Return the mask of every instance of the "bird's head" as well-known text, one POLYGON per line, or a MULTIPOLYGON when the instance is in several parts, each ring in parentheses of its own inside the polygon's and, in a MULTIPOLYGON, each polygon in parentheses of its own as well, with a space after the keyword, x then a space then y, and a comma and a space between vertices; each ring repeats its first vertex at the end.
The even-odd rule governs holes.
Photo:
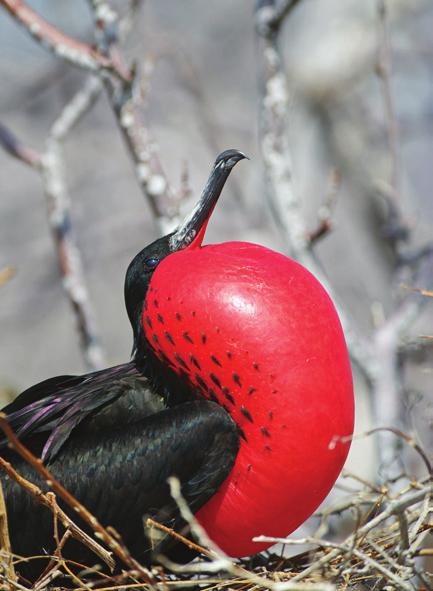
POLYGON ((212 168, 209 178, 197 203, 192 211, 175 231, 153 242, 138 253, 131 262, 126 273, 124 292, 127 311, 134 332, 134 351, 139 353, 139 349, 143 342, 143 331, 142 316, 143 308, 152 278, 159 264, 167 257, 176 252, 195 249, 201 247, 208 222, 226 181, 236 163, 248 157, 237 149, 228 149, 218 155, 212 168))

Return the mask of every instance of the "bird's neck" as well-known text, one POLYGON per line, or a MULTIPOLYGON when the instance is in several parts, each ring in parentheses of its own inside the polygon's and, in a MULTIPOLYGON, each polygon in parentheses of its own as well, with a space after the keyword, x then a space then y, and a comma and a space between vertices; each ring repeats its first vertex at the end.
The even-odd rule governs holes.
POLYGON ((149 379, 152 390, 162 398, 167 407, 171 407, 189 400, 193 400, 198 398, 198 393, 186 376, 174 371, 169 364, 169 360, 162 360, 158 359, 151 348, 144 339, 135 351, 133 360, 138 370, 149 379))

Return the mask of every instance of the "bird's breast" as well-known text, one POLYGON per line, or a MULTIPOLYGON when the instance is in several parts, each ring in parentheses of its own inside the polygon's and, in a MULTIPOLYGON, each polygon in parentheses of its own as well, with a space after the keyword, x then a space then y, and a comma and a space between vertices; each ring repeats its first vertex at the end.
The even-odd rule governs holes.
POLYGON ((350 366, 342 329, 331 300, 317 280, 300 265, 284 256, 262 247, 244 243, 227 243, 173 253, 160 263, 151 281, 143 312, 143 324, 146 336, 156 354, 179 374, 187 377, 199 394, 224 406, 239 426, 244 436, 234 468, 221 489, 198 513, 199 518, 213 539, 230 555, 241 556, 260 551, 264 546, 252 542, 253 537, 260 534, 283 536, 292 531, 312 513, 328 493, 341 469, 348 451, 348 444, 330 445, 334 439, 350 435, 353 429, 353 396, 350 366))

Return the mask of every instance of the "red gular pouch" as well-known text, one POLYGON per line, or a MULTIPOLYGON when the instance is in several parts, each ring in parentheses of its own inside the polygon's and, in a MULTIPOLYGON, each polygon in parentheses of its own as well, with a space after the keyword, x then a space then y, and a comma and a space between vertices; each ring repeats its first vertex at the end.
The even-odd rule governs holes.
POLYGON ((170 254, 157 267, 150 282, 143 314, 144 335, 157 355, 188 379, 198 394, 223 406, 238 425, 242 435, 241 446, 233 469, 218 492, 196 514, 211 538, 230 556, 241 557, 265 550, 270 544, 252 542, 255 535, 286 536, 304 522, 327 496, 342 468, 349 450, 349 443, 330 444, 337 438, 345 438, 353 433, 354 407, 352 378, 348 354, 340 322, 333 304, 326 291, 310 272, 290 258, 258 245, 240 242, 201 246, 202 233, 186 248, 170 254))

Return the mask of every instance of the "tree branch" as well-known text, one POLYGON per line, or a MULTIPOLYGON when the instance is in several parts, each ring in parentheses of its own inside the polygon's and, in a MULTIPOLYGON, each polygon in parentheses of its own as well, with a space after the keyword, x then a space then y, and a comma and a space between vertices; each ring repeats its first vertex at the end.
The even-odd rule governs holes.
POLYGON ((35 12, 22 0, 0 0, 0 5, 6 9, 18 24, 22 26, 33 38, 56 56, 73 65, 93 72, 111 74, 120 79, 128 79, 130 74, 125 70, 121 70, 113 61, 92 48, 91 46, 81 42, 67 35, 49 23, 35 12))
MULTIPOLYGON (((260 82, 261 86, 260 101, 259 126, 261 133, 260 147, 264 165, 267 194, 272 214, 288 245, 292 256, 311 271, 324 286, 337 306, 351 357, 369 382, 374 378, 376 365, 368 343, 357 333, 334 293, 329 282, 312 250, 313 238, 306 227, 302 212, 301 202, 294 183, 290 141, 287 132, 290 109, 288 85, 282 62, 278 41, 279 27, 262 27, 263 11, 267 12, 267 19, 273 22, 271 11, 275 9, 275 0, 264 0, 257 3, 256 22, 260 47, 260 82)), ((289 3, 292 9, 298 2, 289 3)), ((285 17, 290 11, 288 7, 284 12, 285 17)))
POLYGON ((271 36, 277 33, 286 18, 297 5, 299 4, 301 0, 282 0, 279 2, 275 2, 275 0, 256 0, 256 26, 259 33, 264 36, 271 36))
POLYGON ((400 187, 399 128, 395 110, 394 100, 391 85, 391 71, 392 67, 391 56, 391 51, 388 27, 388 16, 386 0, 377 0, 380 29, 379 53, 376 71, 382 86, 382 92, 387 123, 388 137, 388 147, 391 160, 391 172, 390 177, 391 197, 394 201, 398 201, 400 197, 400 187))
MULTIPOLYGON (((149 81, 153 68, 153 61, 148 59, 140 70, 136 70, 129 80, 124 79, 115 81, 106 79, 104 82, 108 97, 133 164, 136 177, 143 194, 161 230, 164 234, 173 230, 180 222, 179 213, 180 202, 185 196, 185 192, 181 191, 178 195, 173 192, 158 155, 156 144, 144 119, 143 112, 149 81)), ((100 50, 116 57, 117 62, 123 63, 124 59, 120 51, 118 29, 119 17, 104 0, 87 0, 93 15, 100 50)))
POLYGON ((81 254, 73 235, 73 226, 70 213, 70 199, 68 193, 63 164, 62 142, 85 113, 93 106, 99 95, 102 87, 98 79, 90 78, 64 108, 51 127, 46 143, 44 152, 40 154, 26 147, 4 126, 0 124, 0 144, 10 153, 39 172, 41 176, 45 195, 48 221, 55 247, 59 271, 63 280, 63 286, 76 318, 81 347, 86 365, 91 369, 101 369, 105 364, 104 353, 100 344, 95 318, 84 276, 81 254))

